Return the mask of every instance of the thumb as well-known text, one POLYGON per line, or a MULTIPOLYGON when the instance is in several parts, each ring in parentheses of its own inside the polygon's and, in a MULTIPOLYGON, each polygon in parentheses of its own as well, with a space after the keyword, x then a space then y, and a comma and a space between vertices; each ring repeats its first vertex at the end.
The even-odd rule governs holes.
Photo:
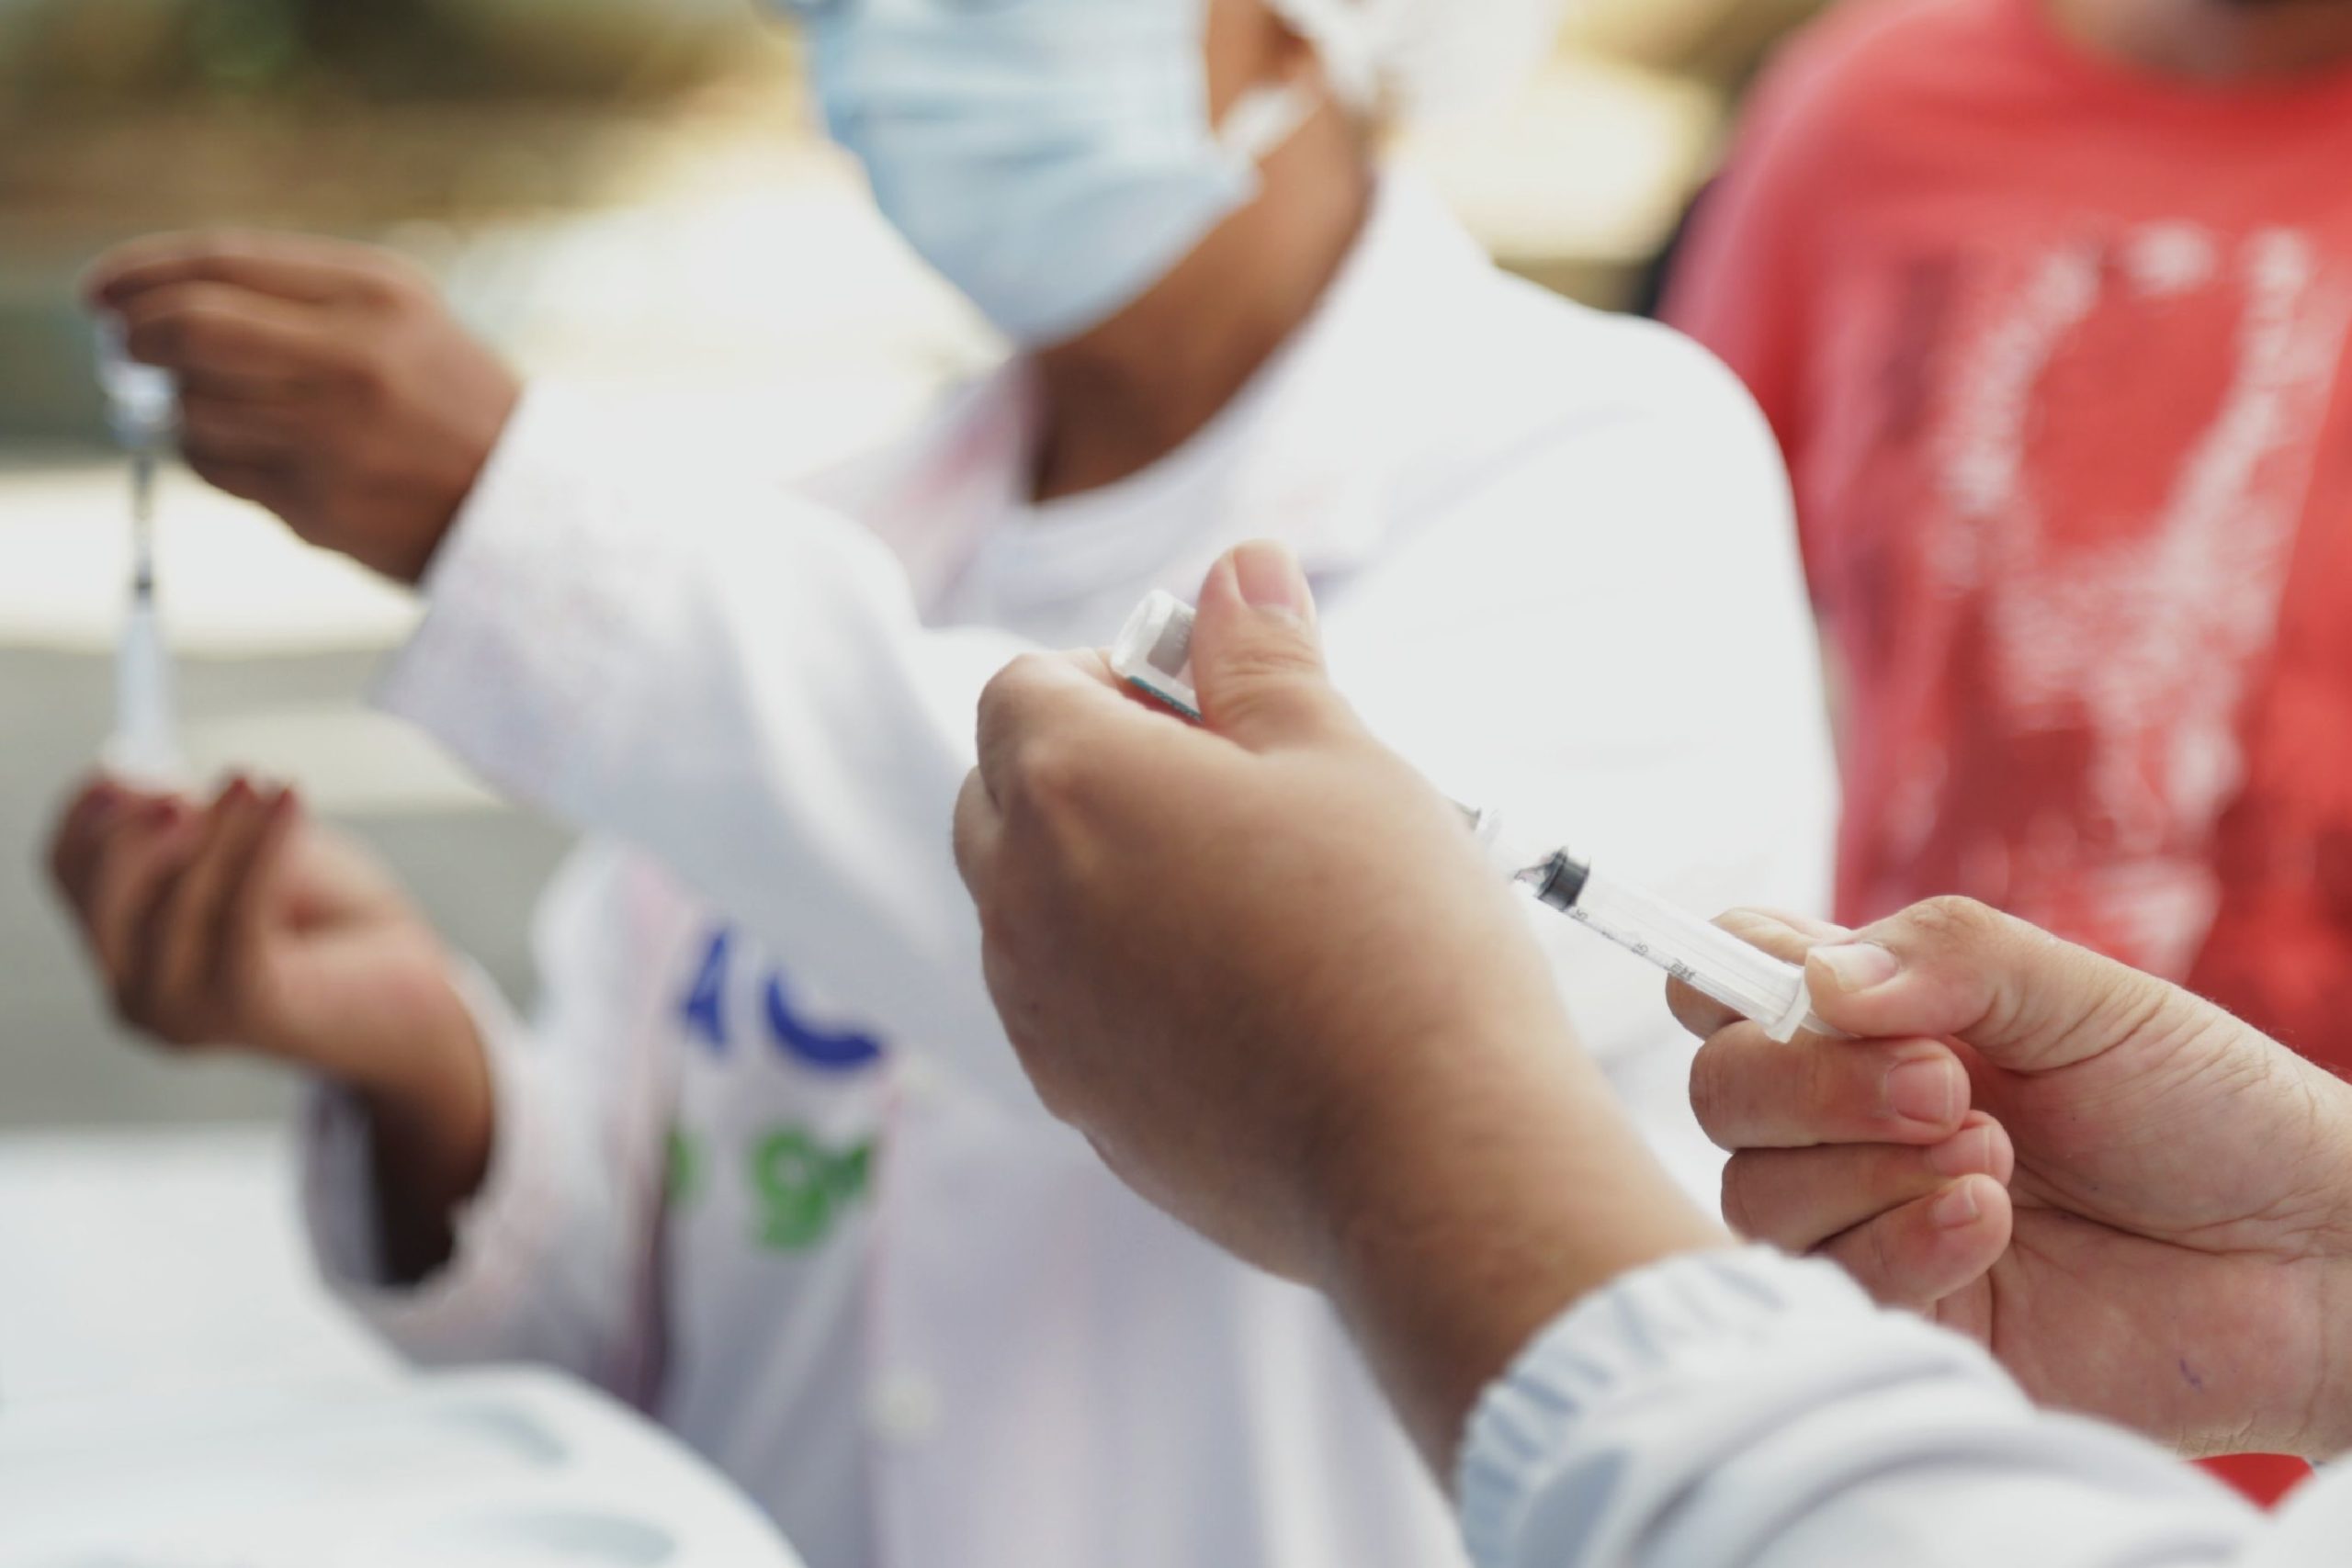
POLYGON ((2049 935, 2020 920, 1964 898, 1941 898, 1914 907, 1838 942, 1812 948, 1805 971, 1815 1011, 1826 1022, 1860 1038, 1943 1036, 1963 1040, 1995 1066, 2027 1073, 2048 1072, 2086 1060, 2136 1039, 2178 1036, 2228 1019, 2221 1010, 2171 984, 2049 935))
POLYGON ((1216 562, 1203 588, 1190 650, 1193 673, 1207 728, 1255 751, 1324 733, 1335 721, 1347 721, 1348 710, 1328 681, 1310 591, 1295 558, 1283 546, 1259 541, 1238 547, 1216 562))

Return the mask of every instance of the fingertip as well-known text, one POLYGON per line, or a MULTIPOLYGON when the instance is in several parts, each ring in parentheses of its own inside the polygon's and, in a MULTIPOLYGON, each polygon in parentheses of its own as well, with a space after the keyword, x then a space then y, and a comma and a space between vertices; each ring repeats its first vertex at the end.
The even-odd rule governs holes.
POLYGON ((2006 1185, 2015 1172, 2014 1146, 2003 1126, 1982 1111, 1972 1111, 1949 1138, 1923 1151, 1929 1168, 1938 1174, 1955 1179, 1982 1174, 2006 1185))
POLYGON ((103 822, 112 818, 126 804, 127 796, 123 787, 110 777, 100 775, 84 786, 79 798, 80 805, 89 812, 95 821, 103 822))
POLYGON ((110 313, 114 307, 113 292, 121 276, 121 264, 109 253, 95 259, 85 267, 75 283, 76 295, 85 310, 95 313, 110 313))
POLYGON ((1850 939, 1854 933, 1850 929, 1793 911, 1770 907, 1743 906, 1725 912, 1715 923, 1736 931, 1745 927, 1782 930, 1804 938, 1815 943, 1834 943, 1850 939))
POLYGON ((1242 603, 1253 609, 1283 615, 1311 625, 1316 615, 1312 592, 1298 558, 1288 547, 1271 540, 1250 540, 1233 548, 1220 564, 1228 569, 1234 589, 1242 603))
POLYGON ((1816 1000, 1841 997, 1851 1000, 1881 990, 1897 979, 1902 972, 1902 962, 1893 951, 1874 942, 1848 941, 1815 946, 1806 956, 1807 977, 1816 1000))
POLYGON ((1979 1185, 1976 1177, 1964 1177, 1951 1182, 1931 1200, 1928 1212, 1929 1218, 1939 1229, 1950 1231, 1962 1229, 1975 1224, 1982 1216, 1979 1185))
POLYGON ((1924 1311, 1980 1279, 1999 1260, 2013 1234, 2013 1210, 2007 1188, 1985 1175, 1962 1176, 1930 1194, 1886 1213, 1838 1236, 1819 1251, 1846 1269, 1875 1299, 1886 1304, 1924 1311))
POLYGON ((1737 908, 1718 916, 1713 924, 1742 942, 1783 961, 1802 964, 1808 951, 1824 942, 1839 940, 1838 929, 1778 910, 1757 908, 1737 908))
POLYGON ((1939 1042, 1924 1041, 1900 1047, 1882 1081, 1883 1111, 1916 1141, 1922 1131, 1939 1142, 1961 1129, 1970 1111, 1971 1087, 1964 1067, 1950 1049, 1939 1042))
POLYGON ((264 792, 256 800, 257 833, 266 840, 274 842, 286 837, 297 818, 298 800, 291 785, 277 785, 264 792))

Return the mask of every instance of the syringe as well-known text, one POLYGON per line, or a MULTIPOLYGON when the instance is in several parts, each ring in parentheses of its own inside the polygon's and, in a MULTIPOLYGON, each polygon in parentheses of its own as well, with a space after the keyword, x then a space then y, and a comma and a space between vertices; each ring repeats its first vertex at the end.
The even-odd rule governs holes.
POLYGON ((108 771, 136 783, 175 783, 186 772, 177 739, 170 656, 158 616, 153 529, 156 469, 175 422, 176 385, 168 372, 131 360, 125 351, 118 321, 101 316, 96 326, 98 378, 107 401, 109 429, 131 459, 131 567, 129 599, 117 650, 117 709, 114 731, 102 753, 108 771))
MULTIPOLYGON (((1496 812, 1461 808, 1493 865, 1536 898, 1759 1025, 1775 1040, 1785 1042, 1803 1030, 1829 1036, 1838 1033, 1813 1015, 1804 973, 1665 900, 1602 875, 1564 849, 1550 849, 1517 837, 1496 812)), ((1171 594, 1155 591, 1132 615, 1112 649, 1112 666, 1124 681, 1188 718, 1198 721, 1203 714, 1189 667, 1194 609, 1171 594)))

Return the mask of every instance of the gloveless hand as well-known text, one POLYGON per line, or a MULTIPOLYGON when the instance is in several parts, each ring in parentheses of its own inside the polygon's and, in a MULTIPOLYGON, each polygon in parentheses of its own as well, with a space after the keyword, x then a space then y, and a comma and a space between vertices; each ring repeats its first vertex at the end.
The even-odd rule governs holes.
POLYGON ((163 235, 125 244, 99 258, 85 285, 92 307, 119 316, 130 356, 173 371, 180 379, 181 448, 191 468, 209 483, 274 511, 300 536, 402 582, 417 582, 481 471, 520 396, 520 382, 495 355, 460 328, 424 276, 394 255, 356 244, 277 233, 163 235))
POLYGON ((61 818, 50 848, 52 877, 87 945, 113 1009, 124 1022, 172 1050, 241 1049, 312 1069, 363 1089, 398 1089, 480 1047, 441 943, 386 873, 356 846, 306 820, 290 791, 261 792, 238 779, 207 806, 99 779, 82 790, 61 818))
POLYGON ((2193 995, 1960 899, 1925 904, 1849 938, 1751 914, 1732 918, 1733 930, 1807 966, 1816 1012, 1857 1039, 1775 1043, 1693 993, 1676 991, 1677 1012, 1708 1040, 1694 1067, 1694 1103, 1712 1137, 1735 1154, 1725 1174, 1725 1213, 1741 1230, 1792 1249, 1833 1256, 1883 1302, 1916 1308, 1987 1345, 2039 1400, 2117 1419, 2191 1453, 2263 1450, 2328 1456, 2352 1443, 2352 1089, 2193 995))
POLYGON ((1099 656, 1024 660, 998 679, 981 704, 978 768, 958 803, 958 858, 980 908, 989 980, 1012 1040, 1048 1108, 1081 1130, 1130 1186, 1229 1250, 1333 1295, 1433 1458, 1442 1460, 1474 1394, 1566 1303, 1629 1267, 1723 1238, 1680 1199, 1617 1111, 1605 1082, 1578 1048, 1521 910, 1485 864, 1456 809, 1365 732, 1325 677, 1307 592, 1295 562, 1274 546, 1250 546, 1217 565, 1202 592, 1193 650, 1207 727, 1197 730, 1122 696, 1099 656))

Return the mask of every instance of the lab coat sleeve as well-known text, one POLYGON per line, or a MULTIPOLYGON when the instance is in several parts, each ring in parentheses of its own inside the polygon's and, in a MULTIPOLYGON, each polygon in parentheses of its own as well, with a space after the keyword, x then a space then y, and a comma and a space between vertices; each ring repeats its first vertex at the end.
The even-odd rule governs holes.
POLYGON ((898 558, 854 521, 801 501, 767 478, 645 457, 628 433, 601 427, 599 410, 536 389, 526 396, 428 578, 426 619, 379 690, 383 705, 427 728, 502 789, 637 843, 749 927, 785 939, 829 990, 898 1043, 971 1055, 974 1081, 1024 1107, 1035 1101, 1009 1050, 969 1049, 1001 1038, 980 977, 978 921, 953 863, 952 804, 975 758, 975 714, 981 687, 1027 645, 994 630, 924 628, 898 558), (963 977, 910 986, 908 975, 963 977))
MULTIPOLYGON (((1373 728, 1457 799, 1499 809, 1521 837, 1568 845, 1604 868, 1707 917, 1743 902, 1818 912, 1827 904, 1836 795, 1816 653, 1792 539, 1786 483, 1769 432, 1737 383, 1702 350, 1654 325, 1626 322, 1641 352, 1623 355, 1631 381, 1618 402, 1544 432, 1510 459, 1487 466, 1477 485, 1331 606, 1324 620, 1336 677, 1373 728)), ((1686 1099, 1690 1042, 1667 1014, 1659 973, 1544 910, 1530 909, 1586 1048, 1607 1067, 1679 1178, 1712 1207, 1721 1157, 1699 1135, 1686 1099)))
POLYGON ((636 1013, 621 992, 639 962, 626 949, 625 905, 610 893, 624 866, 617 852, 590 850, 564 870, 543 902, 535 938, 548 1003, 532 1024, 518 1019, 488 978, 468 969, 460 983, 490 1056, 496 1122, 485 1184, 458 1217, 455 1254, 440 1272, 411 1287, 388 1283, 380 1260, 369 1119, 354 1095, 330 1087, 315 1090, 307 1111, 305 1213, 316 1258, 329 1286, 401 1351, 427 1365, 521 1359, 555 1366, 628 1399, 643 1394, 652 1361, 652 1226, 664 1195, 671 1092, 656 1058, 631 1026, 636 1013))
POLYGON ((2320 1485, 2307 1504, 2326 1517, 2270 1522, 2195 1468, 2114 1428, 2036 1410, 2004 1372, 1974 1346, 1918 1318, 1878 1309, 1837 1269, 1758 1250, 1682 1258, 1628 1277, 1575 1307, 1541 1336, 1486 1396, 1473 1419, 1457 1477, 1464 1529, 1479 1568, 1819 1568, 1826 1564, 1905 1564, 1908 1568, 1977 1568, 2007 1562, 2052 1568, 2285 1564, 2292 1540, 2343 1540, 2352 1495, 2320 1485))

